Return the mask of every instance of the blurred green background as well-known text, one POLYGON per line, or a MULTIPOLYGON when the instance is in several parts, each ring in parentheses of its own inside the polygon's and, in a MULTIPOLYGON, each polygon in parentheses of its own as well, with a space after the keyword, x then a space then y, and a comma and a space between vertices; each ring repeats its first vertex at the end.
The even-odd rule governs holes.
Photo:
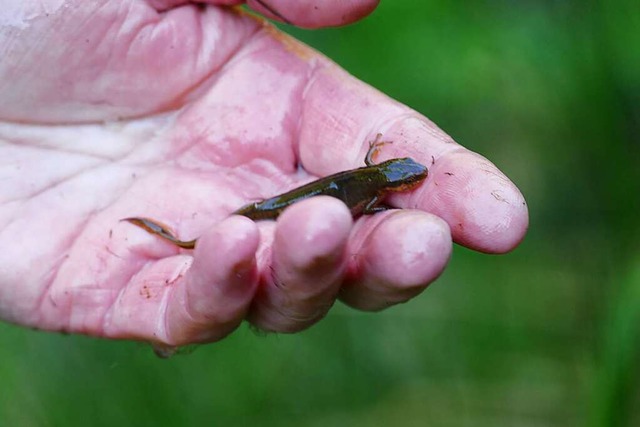
POLYGON ((640 224, 640 6, 637 1, 495 1, 473 2, 383 0, 378 10, 365 21, 345 28, 311 31, 284 28, 332 58, 356 76, 430 117, 459 142, 491 159, 517 183, 529 202, 531 221, 529 234, 519 249, 505 256, 487 256, 456 246, 449 269, 420 298, 378 314, 359 313, 338 304, 324 321, 302 334, 258 336, 245 326, 226 340, 168 360, 158 359, 146 345, 30 331, 4 324, 0 325, 0 424, 10 426, 142 425, 383 426, 394 424, 408 426, 640 426, 640 224))

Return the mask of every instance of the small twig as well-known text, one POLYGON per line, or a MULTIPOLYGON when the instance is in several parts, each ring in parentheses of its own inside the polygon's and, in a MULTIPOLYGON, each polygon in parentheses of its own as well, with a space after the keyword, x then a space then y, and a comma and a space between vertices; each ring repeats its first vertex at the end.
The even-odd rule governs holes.
POLYGON ((287 24, 291 25, 293 24, 274 8, 266 3, 264 0, 255 0, 255 2, 262 6, 265 9, 273 15, 275 16, 287 24))

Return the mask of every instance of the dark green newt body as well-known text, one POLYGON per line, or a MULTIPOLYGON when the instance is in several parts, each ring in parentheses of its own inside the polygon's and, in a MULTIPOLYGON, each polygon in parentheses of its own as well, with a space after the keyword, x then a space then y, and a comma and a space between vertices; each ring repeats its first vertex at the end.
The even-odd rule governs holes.
MULTIPOLYGON (((337 173, 314 181, 277 196, 258 202, 248 204, 231 213, 233 215, 241 215, 254 220, 276 219, 284 209, 293 204, 312 197, 322 195, 330 196, 338 199, 345 203, 354 217, 364 214, 371 214, 388 208, 379 205, 382 199, 387 193, 409 190, 419 184, 427 177, 428 171, 426 167, 410 158, 397 158, 374 164, 372 158, 383 143, 373 143, 365 158, 366 166, 356 169, 337 173)), ((183 248, 193 249, 197 240, 185 241, 178 240, 168 229, 156 221, 146 218, 134 217, 124 219, 183 248)))

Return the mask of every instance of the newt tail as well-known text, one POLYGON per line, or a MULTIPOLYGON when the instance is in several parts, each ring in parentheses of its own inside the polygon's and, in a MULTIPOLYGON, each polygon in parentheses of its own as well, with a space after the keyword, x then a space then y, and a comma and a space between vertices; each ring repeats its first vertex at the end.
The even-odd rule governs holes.
POLYGON ((180 240, 171 233, 168 228, 157 221, 142 217, 131 217, 122 219, 122 221, 127 221, 143 229, 152 234, 157 235, 178 246, 185 249, 194 249, 195 247, 196 239, 188 241, 184 241, 180 240))

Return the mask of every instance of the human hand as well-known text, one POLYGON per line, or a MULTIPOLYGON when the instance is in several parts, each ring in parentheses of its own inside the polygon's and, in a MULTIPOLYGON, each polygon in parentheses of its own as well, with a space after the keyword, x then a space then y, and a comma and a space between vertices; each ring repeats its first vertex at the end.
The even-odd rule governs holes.
MULTIPOLYGON (((246 319, 264 330, 294 332, 321 320, 337 297, 359 309, 378 310, 414 297, 441 274, 450 256, 452 241, 487 253, 502 253, 518 245, 529 223, 524 199, 512 183, 488 160, 459 146, 427 119, 354 79, 324 57, 260 21, 234 9, 185 5, 180 1, 115 0, 98 2, 23 2, 11 15, 5 9, 0 44, 4 57, 0 67, 0 237, 0 317, 11 322, 46 329, 175 345, 219 340, 246 319), (409 156, 429 167, 429 178, 415 191, 391 196, 389 204, 404 208, 353 220, 345 206, 335 199, 321 197, 301 202, 287 209, 277 221, 258 222, 227 214, 249 201, 272 196, 315 178, 363 165, 364 154, 377 133, 394 142, 383 147, 378 160, 409 156), (140 215, 162 220, 182 239, 200 238, 194 252, 181 250, 119 219, 140 215)), ((361 17, 377 2, 327 2, 322 15, 290 13, 286 20, 311 26, 339 24, 343 16, 361 17)), ((287 0, 271 1, 274 10, 286 10, 287 0)))

